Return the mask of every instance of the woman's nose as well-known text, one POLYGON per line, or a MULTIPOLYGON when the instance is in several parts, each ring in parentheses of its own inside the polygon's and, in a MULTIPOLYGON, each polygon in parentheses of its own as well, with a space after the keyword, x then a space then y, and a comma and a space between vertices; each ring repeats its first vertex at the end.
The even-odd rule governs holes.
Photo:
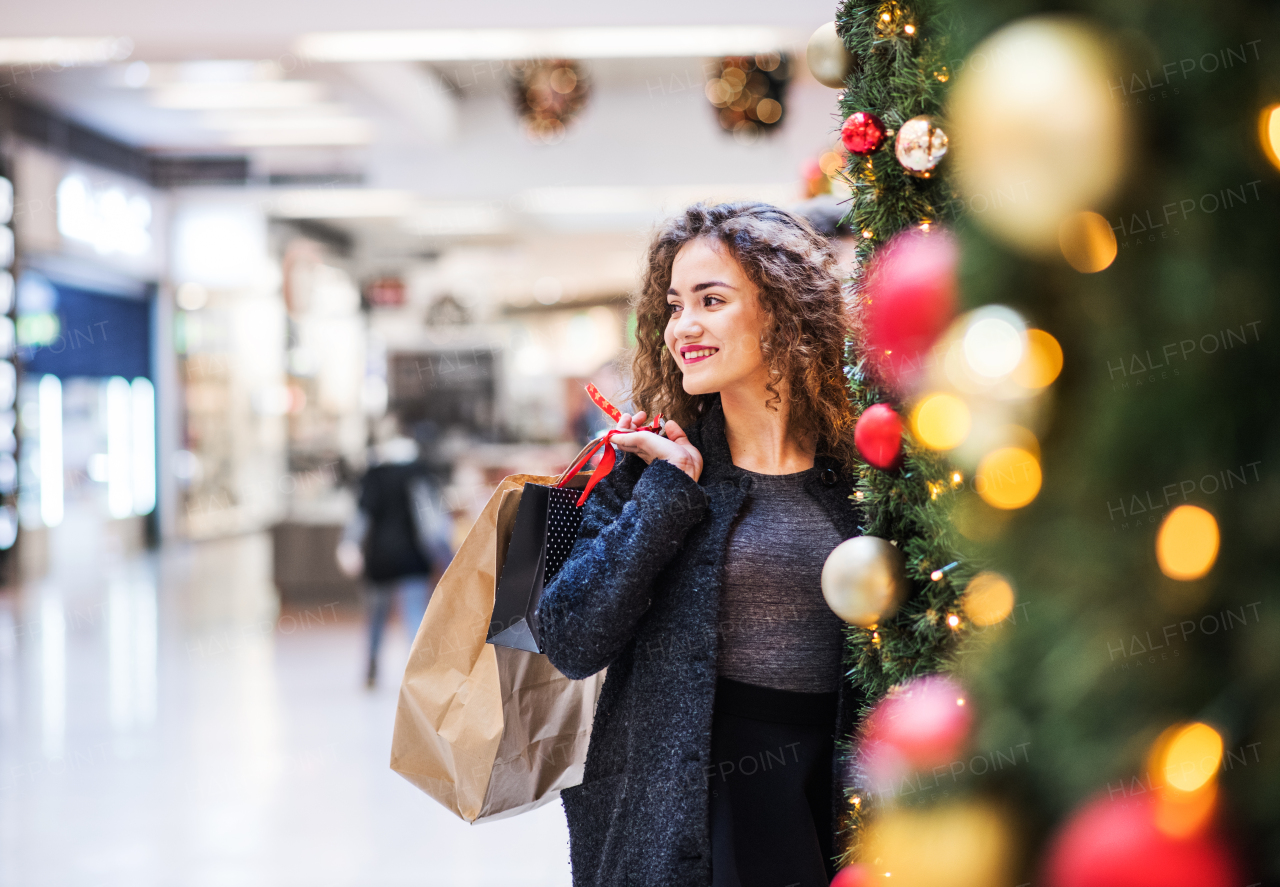
POLYGON ((701 334, 702 328, 694 312, 685 309, 681 312, 675 323, 674 332, 677 338, 691 338, 701 334))

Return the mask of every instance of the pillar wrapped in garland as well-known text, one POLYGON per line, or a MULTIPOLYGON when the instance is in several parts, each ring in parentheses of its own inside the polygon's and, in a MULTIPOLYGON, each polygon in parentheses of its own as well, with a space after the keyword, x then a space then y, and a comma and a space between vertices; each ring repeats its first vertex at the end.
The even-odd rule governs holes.
MULTIPOLYGON (((843 175, 853 193, 846 218, 858 239, 857 271, 849 285, 854 334, 849 342, 846 371, 852 398, 862 414, 855 439, 865 460, 855 496, 865 515, 863 533, 895 547, 906 595, 860 591, 843 609, 861 614, 847 629, 848 662, 855 682, 868 691, 868 708, 915 676, 945 670, 966 621, 960 595, 974 570, 961 556, 948 513, 960 478, 943 452, 921 445, 906 421, 913 388, 935 340, 951 322, 956 309, 955 252, 947 229, 955 210, 946 161, 947 137, 939 122, 947 81, 947 40, 934 3, 849 1, 840 6, 834 23, 820 28, 809 45, 808 61, 830 87, 840 86, 841 137, 848 154, 843 175), (879 620, 871 619, 855 604, 868 598, 895 601, 879 620)), ((857 855, 862 818, 874 807, 874 799, 860 789, 859 762, 852 742, 843 749, 850 774, 843 852, 847 862, 857 855)), ((843 564, 831 564, 831 576, 856 575, 843 564)), ((828 590, 829 600, 840 602, 839 590, 828 590)))
POLYGON ((846 219, 860 238, 847 369, 852 396, 870 419, 862 429, 864 530, 900 551, 907 593, 888 597, 848 555, 832 567, 831 601, 849 614, 848 669, 869 694, 870 715, 849 749, 843 884, 886 883, 940 887, 1035 883, 1053 887, 1150 884, 1207 887, 1280 883, 1280 767, 1265 750, 1280 744, 1280 575, 1280 537, 1271 531, 1280 424, 1267 406, 1280 371, 1280 350, 1267 345, 1280 273, 1280 55, 1280 22, 1262 0, 1164 7, 1030 0, 995 5, 964 0, 847 0, 810 45, 810 66, 835 90, 851 200, 846 219), (874 622, 865 602, 893 601, 874 622))

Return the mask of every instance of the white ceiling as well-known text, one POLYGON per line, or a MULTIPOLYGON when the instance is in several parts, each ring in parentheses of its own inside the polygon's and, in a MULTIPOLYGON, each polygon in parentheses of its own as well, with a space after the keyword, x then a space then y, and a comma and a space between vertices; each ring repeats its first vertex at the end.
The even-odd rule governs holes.
POLYGON ((806 34, 833 17, 836 4, 830 0, 741 0, 732 4, 707 0, 662 0, 636 4, 603 3, 598 0, 561 0, 553 4, 502 0, 468 3, 397 0, 366 0, 357 4, 341 0, 226 0, 216 3, 176 3, 171 0, 57 0, 8 4, 0 25, 0 37, 33 37, 128 36, 135 44, 135 56, 155 60, 199 58, 274 58, 292 52, 296 38, 308 32, 355 30, 464 28, 543 28, 577 26, 624 26, 759 25, 797 29, 806 34))
POLYGON ((368 256, 405 254, 457 236, 585 231, 635 232, 693 199, 752 196, 779 202, 800 198, 800 165, 828 149, 835 139, 835 92, 816 83, 803 66, 803 37, 832 16, 833 1, 623 4, 571 0, 553 5, 509 2, 444 3, 227 0, 221 4, 56 0, 12 5, 0 23, 0 37, 121 37, 132 41, 132 53, 120 63, 42 71, 13 80, 21 96, 47 105, 125 142, 162 153, 247 154, 258 180, 273 174, 333 176, 334 187, 270 196, 321 206, 293 215, 328 218, 357 235, 368 256), (720 129, 705 95, 707 60, 701 57, 582 59, 593 89, 585 109, 558 145, 533 144, 522 132, 512 102, 510 75, 500 62, 310 61, 296 55, 302 35, 343 30, 679 26, 765 26, 787 36, 795 64, 782 127, 752 144, 740 144, 720 129), (204 91, 201 80, 242 80, 249 101, 227 99, 227 89, 204 91), (305 135, 323 129, 320 145, 262 144, 305 135), (360 176, 368 193, 353 201, 341 182, 360 176), (290 98, 305 105, 271 107, 290 98))

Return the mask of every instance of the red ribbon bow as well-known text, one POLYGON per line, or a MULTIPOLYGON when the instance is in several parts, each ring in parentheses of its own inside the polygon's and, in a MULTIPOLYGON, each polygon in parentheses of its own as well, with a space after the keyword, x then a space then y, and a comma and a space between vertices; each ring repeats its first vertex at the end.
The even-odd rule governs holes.
MULTIPOLYGON (((598 482, 608 475, 616 463, 616 449, 608 443, 615 434, 642 431, 657 433, 661 428, 659 413, 649 425, 627 431, 616 429, 610 430, 591 446, 565 474, 555 486, 562 488, 586 465, 594 454, 604 447, 599 465, 590 478, 576 503, 577 507, 582 507, 591 491, 598 482)), ((615 421, 620 421, 622 413, 603 396, 593 384, 587 383, 586 390, 591 400, 615 421)))

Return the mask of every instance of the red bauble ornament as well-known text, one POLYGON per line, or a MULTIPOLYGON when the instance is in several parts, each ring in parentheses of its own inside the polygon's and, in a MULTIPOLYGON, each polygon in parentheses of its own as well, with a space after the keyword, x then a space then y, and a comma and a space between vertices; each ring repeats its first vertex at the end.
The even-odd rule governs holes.
POLYGON ((971 722, 971 713, 962 687, 952 679, 938 674, 913 680, 881 701, 868 718, 860 749, 862 765, 875 792, 893 791, 901 778, 912 772, 921 772, 948 765, 959 759, 967 740, 971 722))
POLYGON ((1229 887, 1247 883, 1227 845, 1210 829, 1182 837, 1171 836, 1157 828, 1155 814, 1158 800, 1154 792, 1117 799, 1101 796, 1074 814, 1053 843, 1046 868, 1049 887, 1229 887))
POLYGON ((852 114, 844 123, 841 130, 842 141, 848 152, 859 155, 865 155, 875 152, 884 142, 888 132, 882 120, 875 115, 868 112, 859 111, 852 114))
POLYGON ((858 419, 854 431, 854 441, 859 454, 872 466, 883 471, 891 470, 899 464, 902 453, 902 439, 903 423, 898 413, 886 404, 876 404, 867 408, 858 419))
POLYGON ((869 868, 860 864, 852 864, 839 870, 830 883, 830 887, 870 887, 873 882, 873 877, 869 868))
POLYGON ((954 241, 945 230, 928 233, 911 228, 895 236, 873 259, 865 290, 867 298, 865 315, 866 345, 869 358, 885 382, 900 392, 909 391, 921 377, 928 351, 953 318, 957 301, 956 267, 959 253, 954 241))

